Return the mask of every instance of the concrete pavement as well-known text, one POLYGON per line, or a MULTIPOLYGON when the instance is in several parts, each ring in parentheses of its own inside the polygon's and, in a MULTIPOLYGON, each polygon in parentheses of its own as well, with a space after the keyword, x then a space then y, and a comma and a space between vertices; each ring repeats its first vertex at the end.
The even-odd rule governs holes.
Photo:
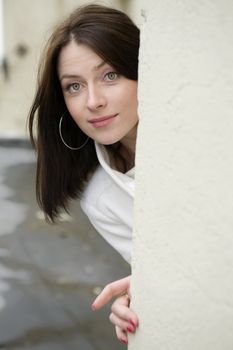
POLYGON ((110 310, 109 306, 100 311, 93 312, 90 307, 92 301, 106 283, 125 276, 130 272, 129 267, 117 253, 97 234, 81 211, 78 201, 74 202, 71 209, 71 216, 64 214, 57 225, 46 224, 36 203, 34 186, 35 176, 35 156, 27 141, 3 140, 0 144, 0 349, 61 350, 114 350, 126 348, 116 340, 113 327, 108 320, 110 310))

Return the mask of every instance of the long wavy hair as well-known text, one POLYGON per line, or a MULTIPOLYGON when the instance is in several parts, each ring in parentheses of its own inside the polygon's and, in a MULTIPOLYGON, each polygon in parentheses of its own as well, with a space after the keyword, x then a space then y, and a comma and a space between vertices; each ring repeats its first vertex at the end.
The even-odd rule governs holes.
MULTIPOLYGON (((80 44, 85 44, 118 72, 126 78, 137 81, 138 74, 139 29, 126 14, 118 10, 104 6, 94 4, 79 7, 62 23, 54 31, 45 48, 39 68, 38 75, 37 91, 29 115, 29 129, 31 142, 37 153, 36 193, 38 202, 48 220, 54 222, 61 209, 68 210, 69 200, 80 197, 88 180, 98 165, 98 160, 96 154, 93 140, 89 140, 85 147, 77 151, 71 151, 62 143, 59 134, 59 119, 66 112, 69 118, 57 72, 58 60, 61 49, 72 40, 80 44)), ((64 130, 67 143, 76 146, 82 145, 86 137, 70 116, 68 125, 64 125, 64 130)), ((106 146, 110 152, 123 163, 127 160, 121 158, 119 150, 119 144, 106 146)))

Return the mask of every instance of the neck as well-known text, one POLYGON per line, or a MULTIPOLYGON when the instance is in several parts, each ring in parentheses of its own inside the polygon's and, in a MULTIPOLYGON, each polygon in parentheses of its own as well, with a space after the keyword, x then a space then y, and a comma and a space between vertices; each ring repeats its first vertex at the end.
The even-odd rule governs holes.
POLYGON ((121 172, 125 172, 129 170, 134 167, 135 161, 136 135, 137 137, 137 130, 136 126, 134 130, 133 130, 126 136, 118 142, 112 147, 112 145, 111 144, 109 149, 107 146, 108 153, 110 157, 110 162, 111 166, 121 172))
POLYGON ((121 140, 120 142, 124 151, 130 156, 130 159, 135 159, 136 140, 137 134, 137 127, 135 127, 129 134, 122 139, 121 140))
POLYGON ((131 133, 124 137, 120 142, 122 147, 121 149, 121 153, 127 163, 127 166, 128 170, 129 170, 134 167, 135 163, 135 156, 136 142, 137 132, 137 128, 135 128, 135 129, 131 131, 131 133))

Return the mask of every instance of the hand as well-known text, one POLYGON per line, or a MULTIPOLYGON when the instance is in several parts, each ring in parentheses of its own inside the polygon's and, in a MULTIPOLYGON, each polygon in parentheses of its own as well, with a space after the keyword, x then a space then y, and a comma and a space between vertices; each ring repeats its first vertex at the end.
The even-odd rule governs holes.
POLYGON ((131 297, 130 292, 130 276, 129 276, 111 283, 106 286, 95 300, 92 305, 92 309, 95 310, 102 308, 106 304, 115 296, 118 296, 112 305, 111 310, 112 312, 109 317, 110 321, 115 325, 116 334, 118 339, 127 345, 128 341, 127 332, 134 333, 139 323, 137 315, 130 308, 130 301, 131 297))

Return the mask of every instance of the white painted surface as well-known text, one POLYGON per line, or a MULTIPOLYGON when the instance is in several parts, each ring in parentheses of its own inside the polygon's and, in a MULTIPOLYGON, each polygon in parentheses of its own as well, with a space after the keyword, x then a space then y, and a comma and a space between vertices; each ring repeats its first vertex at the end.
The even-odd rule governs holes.
POLYGON ((225 0, 181 1, 149 0, 143 4, 144 23, 142 27, 142 43, 140 59, 140 85, 139 89, 140 113, 140 124, 137 155, 134 247, 133 270, 133 306, 140 316, 140 328, 136 336, 131 336, 129 349, 186 350, 233 350, 233 130, 233 2, 225 0))

